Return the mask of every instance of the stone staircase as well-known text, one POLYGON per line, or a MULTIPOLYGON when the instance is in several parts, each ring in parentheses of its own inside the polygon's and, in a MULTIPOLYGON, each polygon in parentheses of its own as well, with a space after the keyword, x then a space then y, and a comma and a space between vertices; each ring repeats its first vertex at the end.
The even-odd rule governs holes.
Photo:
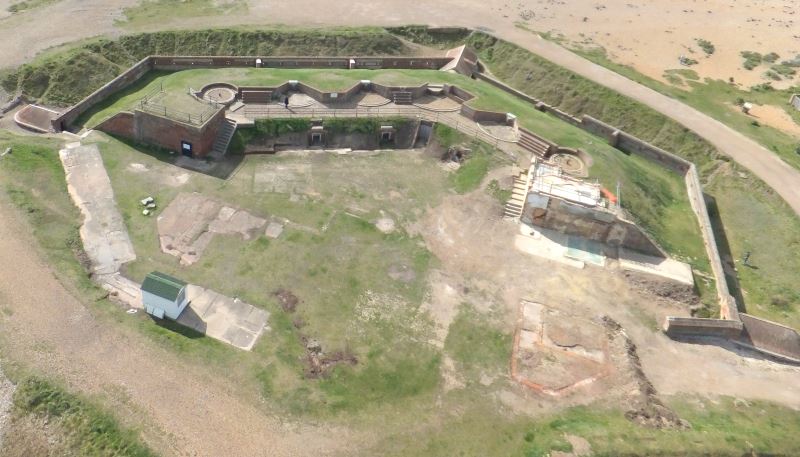
POLYGON ((220 157, 225 155, 233 135, 235 132, 237 125, 236 121, 226 118, 225 117, 216 138, 212 148, 212 154, 216 157, 220 157))
POLYGON ((393 102, 397 105, 412 105, 413 101, 412 93, 408 91, 396 91, 392 93, 393 98, 393 102))
POLYGON ((522 213, 527 193, 527 174, 525 171, 521 171, 514 179, 511 198, 507 201, 505 205, 503 217, 510 219, 518 219, 522 213))
POLYGON ((519 129, 520 137, 518 144, 521 148, 532 153, 534 157, 543 158, 550 147, 549 144, 527 130, 521 128, 519 129))

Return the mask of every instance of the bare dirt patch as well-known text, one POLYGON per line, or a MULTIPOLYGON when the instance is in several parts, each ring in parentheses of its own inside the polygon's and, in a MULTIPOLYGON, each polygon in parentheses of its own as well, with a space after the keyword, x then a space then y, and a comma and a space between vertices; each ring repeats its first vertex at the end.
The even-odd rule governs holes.
POLYGON ((277 299, 279 304, 283 310, 288 313, 293 313, 296 309, 299 302, 299 298, 293 293, 289 290, 282 288, 276 290, 273 294, 277 299))
MULTIPOLYGON (((749 116, 761 124, 775 128, 796 137, 800 137, 800 126, 783 108, 772 105, 754 105, 749 112, 749 116)), ((741 108, 730 103, 729 106, 732 110, 739 111, 741 108)))

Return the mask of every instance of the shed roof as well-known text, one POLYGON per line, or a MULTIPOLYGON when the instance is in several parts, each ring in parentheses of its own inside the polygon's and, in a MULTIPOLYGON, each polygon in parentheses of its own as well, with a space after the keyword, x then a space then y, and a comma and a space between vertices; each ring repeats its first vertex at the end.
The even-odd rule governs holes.
POLYGON ((168 300, 175 301, 181 291, 187 284, 186 282, 166 274, 157 271, 153 271, 147 275, 140 289, 168 300))

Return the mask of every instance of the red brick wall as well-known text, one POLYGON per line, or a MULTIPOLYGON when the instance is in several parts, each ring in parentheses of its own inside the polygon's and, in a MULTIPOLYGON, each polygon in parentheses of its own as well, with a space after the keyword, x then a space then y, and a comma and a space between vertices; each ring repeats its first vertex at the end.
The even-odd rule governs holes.
POLYGON ((138 110, 135 114, 135 133, 137 141, 162 147, 178 153, 181 151, 181 141, 187 141, 192 143, 194 157, 205 157, 211 150, 224 116, 224 110, 220 110, 202 126, 193 126, 160 116, 138 110))
POLYGON ((96 129, 107 133, 132 139, 134 138, 134 117, 133 113, 127 112, 120 112, 96 126, 96 129))

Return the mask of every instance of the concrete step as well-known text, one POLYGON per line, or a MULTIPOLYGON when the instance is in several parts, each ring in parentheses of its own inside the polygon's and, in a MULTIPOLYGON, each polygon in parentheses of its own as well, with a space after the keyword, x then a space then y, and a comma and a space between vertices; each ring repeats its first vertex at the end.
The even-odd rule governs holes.
POLYGON ((225 154, 236 129, 237 125, 235 121, 226 118, 224 121, 212 147, 213 152, 221 155, 225 154))

